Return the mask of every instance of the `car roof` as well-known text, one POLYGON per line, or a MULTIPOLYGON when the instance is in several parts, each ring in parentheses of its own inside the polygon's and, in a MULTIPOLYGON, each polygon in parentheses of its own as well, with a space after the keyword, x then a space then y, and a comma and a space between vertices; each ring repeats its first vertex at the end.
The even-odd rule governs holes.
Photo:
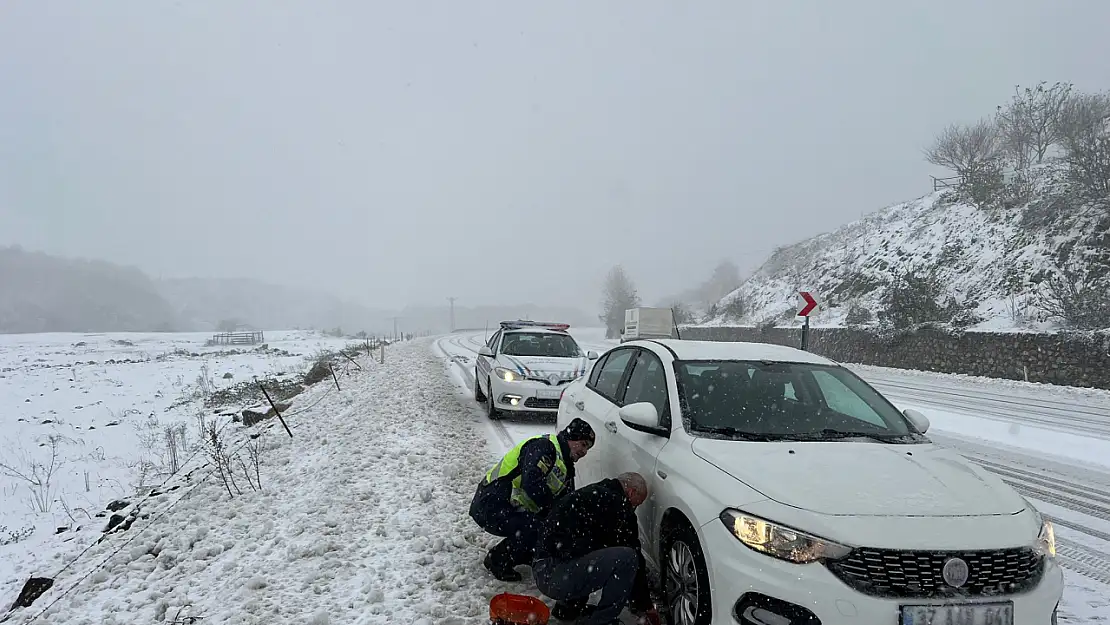
POLYGON ((674 353, 678 360, 733 360, 786 362, 822 365, 837 365, 837 363, 813 353, 790 347, 773 344, 742 342, 702 341, 667 339, 649 341, 631 341, 625 345, 640 343, 656 343, 664 345, 674 353))
POLYGON ((503 329, 503 334, 515 334, 519 333, 538 334, 550 334, 566 336, 570 336, 568 332, 561 330, 557 330, 540 327, 526 327, 522 328, 503 329))

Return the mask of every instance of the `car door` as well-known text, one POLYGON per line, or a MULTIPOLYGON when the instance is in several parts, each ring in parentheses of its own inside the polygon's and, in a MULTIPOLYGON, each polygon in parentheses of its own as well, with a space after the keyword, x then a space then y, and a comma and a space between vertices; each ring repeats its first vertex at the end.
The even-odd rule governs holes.
POLYGON ((617 397, 627 382, 626 376, 636 350, 632 348, 617 348, 610 351, 594 368, 586 384, 571 395, 564 397, 563 401, 569 402, 568 415, 572 419, 578 416, 590 424, 596 435, 594 449, 576 465, 576 484, 580 486, 613 476, 612 449, 618 445, 618 433, 615 427, 606 428, 605 424, 611 422, 616 410, 617 397))
MULTIPOLYGON (((648 485, 649 493, 654 493, 658 485, 657 458, 668 442, 671 428, 670 397, 668 382, 668 369, 658 355, 649 349, 638 348, 615 408, 609 416, 610 422, 606 424, 607 430, 614 426, 618 431, 613 448, 609 450, 612 470, 614 476, 624 472, 636 472, 643 476, 648 485), (654 405, 659 416, 658 429, 650 432, 635 429, 620 420, 619 413, 620 407, 640 402, 645 402, 654 405)), ((651 497, 636 509, 642 541, 644 545, 654 545, 661 514, 658 498, 651 497)))
MULTIPOLYGON (((478 377, 475 381, 476 386, 479 384, 484 385, 488 379, 494 365, 493 359, 485 357, 480 354, 476 356, 476 373, 478 377)), ((485 346, 489 347, 496 355, 498 342, 502 333, 500 329, 490 337, 485 346)), ((487 394, 490 392, 490 388, 482 386, 487 394)))

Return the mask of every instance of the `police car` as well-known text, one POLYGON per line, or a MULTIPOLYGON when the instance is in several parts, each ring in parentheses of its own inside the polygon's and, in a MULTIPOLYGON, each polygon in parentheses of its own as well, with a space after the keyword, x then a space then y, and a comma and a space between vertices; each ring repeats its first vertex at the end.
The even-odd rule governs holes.
POLYGON ((570 324, 527 321, 502 321, 499 328, 479 350, 476 364, 474 389, 476 401, 486 404, 488 417, 496 419, 506 412, 548 413, 554 416, 557 412, 562 391, 567 384, 585 375, 591 362, 599 357, 595 351, 584 353, 568 332, 570 324))

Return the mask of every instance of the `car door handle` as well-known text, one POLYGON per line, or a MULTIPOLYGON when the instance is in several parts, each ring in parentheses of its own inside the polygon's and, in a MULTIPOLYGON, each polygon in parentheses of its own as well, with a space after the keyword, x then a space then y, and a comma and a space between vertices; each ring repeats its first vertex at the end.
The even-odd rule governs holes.
POLYGON ((618 428, 615 421, 610 421, 605 424, 606 429, 610 432, 614 434, 618 432, 618 428))
POLYGON ((657 470, 657 474, 660 478, 665 480, 667 478, 667 474, 666 472, 661 470, 657 470))
POLYGON ((574 406, 580 411, 584 411, 585 407, 585 405, 584 401, 580 400, 574 402, 574 406))

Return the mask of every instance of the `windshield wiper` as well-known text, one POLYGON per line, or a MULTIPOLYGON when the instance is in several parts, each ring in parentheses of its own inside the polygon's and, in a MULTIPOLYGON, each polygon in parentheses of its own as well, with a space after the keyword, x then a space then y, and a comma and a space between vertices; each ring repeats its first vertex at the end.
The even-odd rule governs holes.
POLYGON ((697 425, 697 431, 704 433, 732 437, 748 441, 765 442, 769 442, 775 440, 781 440, 781 437, 751 432, 732 427, 724 426, 717 427, 697 425))
POLYGON ((788 436, 791 440, 808 441, 841 440, 859 438, 867 439, 883 443, 896 443, 905 438, 905 435, 858 432, 837 430, 835 429, 827 428, 817 432, 808 432, 793 434, 788 436))

